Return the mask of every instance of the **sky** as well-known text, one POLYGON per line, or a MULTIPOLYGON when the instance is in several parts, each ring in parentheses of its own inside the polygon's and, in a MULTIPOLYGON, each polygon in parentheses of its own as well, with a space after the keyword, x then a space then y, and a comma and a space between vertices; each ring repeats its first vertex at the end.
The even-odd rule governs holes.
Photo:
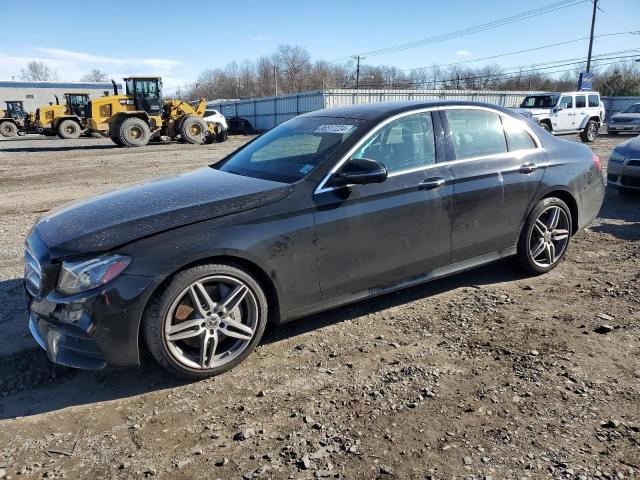
MULTIPOLYGON (((31 60, 43 61, 58 72, 60 80, 77 81, 85 73, 97 67, 116 79, 131 75, 162 75, 166 94, 193 82, 201 71, 273 53, 279 44, 300 45, 309 51, 313 59, 333 60, 457 31, 551 4, 559 0, 457 0, 445 2, 430 0, 391 2, 387 0, 259 1, 228 2, 196 0, 181 2, 160 0, 139 2, 114 0, 105 2, 67 0, 63 3, 46 0, 23 2, 0 0, 3 40, 0 45, 0 80, 20 80, 20 70, 31 60)), ((393 65, 404 69, 471 60, 589 36, 592 7, 591 0, 585 0, 574 6, 482 32, 398 52, 364 58, 363 63, 393 65)), ((640 30, 640 0, 599 0, 595 35, 640 30)), ((489 63, 510 67, 587 56, 588 40, 582 40, 556 47, 465 65, 474 67, 489 63)), ((640 37, 639 33, 597 38, 594 42, 594 55, 635 48, 640 59, 640 37)))

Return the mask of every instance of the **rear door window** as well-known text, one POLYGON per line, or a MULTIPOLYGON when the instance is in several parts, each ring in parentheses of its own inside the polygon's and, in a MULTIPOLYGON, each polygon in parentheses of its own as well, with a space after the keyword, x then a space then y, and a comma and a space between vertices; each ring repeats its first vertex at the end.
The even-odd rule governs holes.
POLYGON ((586 106, 586 97, 583 95, 579 95, 575 97, 576 103, 576 107, 574 108, 585 108, 586 106))
POLYGON ((500 116, 496 113, 484 110, 468 109, 453 109, 444 111, 452 134, 455 148, 456 159, 463 159, 504 153, 508 151, 505 135, 500 116))
POLYGON ((525 129, 520 121, 517 121, 509 117, 503 117, 503 122, 509 146, 510 151, 534 149, 536 145, 532 137, 525 129))

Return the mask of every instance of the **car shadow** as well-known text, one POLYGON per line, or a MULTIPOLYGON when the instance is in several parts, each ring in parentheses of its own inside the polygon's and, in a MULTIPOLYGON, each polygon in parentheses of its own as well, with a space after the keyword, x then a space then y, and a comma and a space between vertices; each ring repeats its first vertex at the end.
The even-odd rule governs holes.
POLYGON ((595 232, 609 234, 624 240, 640 240, 640 193, 631 192, 626 194, 621 194, 613 188, 608 188, 603 205, 599 213, 597 223, 589 228, 595 232))
MULTIPOLYGON (((33 348, 1 357, 2 365, 0 372, 0 420, 35 415, 59 410, 67 407, 119 399, 188 384, 189 382, 177 379, 161 369, 143 348, 142 353, 142 366, 138 368, 97 371, 84 371, 55 365, 48 361, 45 353, 33 341, 33 348)), ((266 345, 302 335, 314 330, 427 297, 433 296, 459 287, 477 287, 513 281, 527 277, 512 267, 505 260, 495 264, 377 297, 360 301, 353 304, 310 316, 279 326, 269 326, 260 344, 266 345)))
POLYGON ((458 288, 467 287, 481 288, 487 285, 492 285, 529 278, 526 274, 511 264, 511 260, 503 260, 498 262, 485 266, 386 294, 352 303, 346 306, 336 308, 277 326, 270 326, 263 337, 262 344, 267 344, 298 336, 317 329, 412 302, 421 299, 439 295, 458 288))
POLYGON ((114 144, 112 145, 92 145, 70 146, 46 146, 41 147, 37 146, 5 148, 0 145, 0 152, 19 153, 54 152, 85 150, 99 150, 121 148, 114 144))

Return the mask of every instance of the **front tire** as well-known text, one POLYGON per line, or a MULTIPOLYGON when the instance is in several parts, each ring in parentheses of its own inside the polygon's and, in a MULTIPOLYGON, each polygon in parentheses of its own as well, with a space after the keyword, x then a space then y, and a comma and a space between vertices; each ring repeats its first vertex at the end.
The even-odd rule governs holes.
POLYGON ((7 121, 2 121, 4 122, 0 122, 0 134, 5 137, 11 137, 15 136, 18 132, 18 128, 17 127, 13 122, 7 121))
POLYGON ((120 138, 118 137, 109 137, 113 143, 119 147, 123 147, 124 146, 120 140, 120 138))
POLYGON ((518 244, 517 260, 521 267, 527 272, 535 275, 545 273, 556 267, 565 255, 571 237, 572 227, 572 217, 567 204, 558 198, 550 197, 542 200, 538 203, 529 216, 522 230, 518 244))
POLYGON ((62 121, 61 121, 57 128, 57 134, 60 138, 65 139, 75 139, 79 138, 82 132, 81 126, 74 120, 67 119, 62 121))
POLYGON ((593 120, 589 120, 586 125, 584 129, 580 132, 580 136, 581 140, 585 143, 590 143, 596 140, 598 136, 598 123, 593 120))
POLYGON ((202 119, 193 115, 189 115, 180 122, 179 131, 182 141, 193 144, 203 144, 208 133, 208 128, 206 122, 202 119))
POLYGON ((151 135, 150 129, 147 123, 143 120, 137 117, 130 117, 121 122, 118 126, 117 133, 118 138, 123 147, 139 147, 147 145, 149 143, 151 135))
POLYGON ((549 124, 545 122, 541 122, 539 125, 545 130, 548 132, 551 132, 551 128, 549 124))
POLYGON ((168 286, 153 299, 147 307, 143 317, 142 334, 149 351, 160 365, 175 375, 192 380, 197 380, 221 374, 241 363, 255 348, 261 339, 267 322, 267 301, 264 293, 258 282, 246 271, 230 264, 212 263, 190 268, 176 274, 168 286))

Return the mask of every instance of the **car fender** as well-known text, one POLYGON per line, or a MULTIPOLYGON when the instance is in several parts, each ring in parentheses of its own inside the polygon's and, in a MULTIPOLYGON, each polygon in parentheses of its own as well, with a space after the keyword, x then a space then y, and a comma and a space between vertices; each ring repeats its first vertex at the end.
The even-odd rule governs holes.
POLYGON ((583 118, 578 128, 581 130, 585 128, 586 128, 587 123, 591 120, 593 120, 600 124, 600 119, 599 115, 594 115, 590 112, 588 112, 583 118))

